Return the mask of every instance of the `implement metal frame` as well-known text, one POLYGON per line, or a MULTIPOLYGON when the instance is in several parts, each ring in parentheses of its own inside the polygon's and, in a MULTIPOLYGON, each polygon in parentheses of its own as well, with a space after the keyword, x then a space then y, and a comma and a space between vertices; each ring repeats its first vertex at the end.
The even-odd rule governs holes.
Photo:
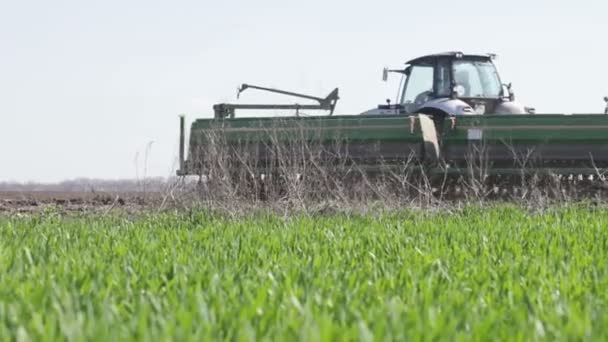
POLYGON ((215 119, 231 118, 231 119, 235 117, 235 112, 237 109, 252 110, 296 110, 296 116, 299 116, 299 110, 326 110, 330 111, 329 116, 333 114, 336 105, 339 98, 339 89, 335 88, 327 97, 323 98, 282 90, 269 88, 246 84, 242 84, 240 88, 238 88, 237 99, 241 93, 247 89, 254 89, 291 96, 317 101, 320 104, 314 105, 288 104, 233 104, 227 103, 217 104, 213 106, 215 119))

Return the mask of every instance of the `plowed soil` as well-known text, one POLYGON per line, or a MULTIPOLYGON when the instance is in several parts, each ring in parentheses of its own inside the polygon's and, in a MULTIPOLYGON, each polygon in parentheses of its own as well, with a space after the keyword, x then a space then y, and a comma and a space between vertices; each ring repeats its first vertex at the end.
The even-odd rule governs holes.
POLYGON ((0 191, 0 214, 31 213, 41 212, 45 210, 58 210, 64 212, 102 212, 117 209, 138 210, 152 207, 160 205, 163 201, 163 197, 161 193, 155 192, 117 192, 113 193, 107 192, 45 191, 0 191))

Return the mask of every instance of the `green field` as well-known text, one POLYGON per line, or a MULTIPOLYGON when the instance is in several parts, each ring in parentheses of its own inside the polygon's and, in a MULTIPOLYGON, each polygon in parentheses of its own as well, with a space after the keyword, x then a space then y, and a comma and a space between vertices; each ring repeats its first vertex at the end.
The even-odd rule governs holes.
POLYGON ((430 212, 408 211, 367 216, 328 215, 315 217, 293 216, 288 218, 261 214, 232 219, 204 213, 157 214, 132 218, 123 215, 66 217, 50 212, 22 218, 0 218, 0 340, 198 340, 247 340, 262 339, 297 340, 476 339, 522 340, 544 339, 604 340, 608 339, 608 211, 581 205, 535 213, 514 207, 474 208, 430 212))

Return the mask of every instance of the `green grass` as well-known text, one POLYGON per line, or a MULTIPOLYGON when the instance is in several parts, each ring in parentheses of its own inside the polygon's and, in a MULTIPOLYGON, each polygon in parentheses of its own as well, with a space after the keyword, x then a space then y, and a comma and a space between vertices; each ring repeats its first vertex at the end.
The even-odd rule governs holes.
POLYGON ((84 216, 63 218, 52 213, 28 218, 0 218, 0 340, 69 340, 142 340, 281 339, 336 340, 437 339, 482 340, 579 339, 608 339, 608 211, 578 206, 535 214, 516 208, 503 206, 491 209, 470 208, 451 213, 446 211, 434 214, 419 212, 353 217, 342 216, 281 218, 267 214, 235 219, 205 214, 160 214, 137 218, 84 216))

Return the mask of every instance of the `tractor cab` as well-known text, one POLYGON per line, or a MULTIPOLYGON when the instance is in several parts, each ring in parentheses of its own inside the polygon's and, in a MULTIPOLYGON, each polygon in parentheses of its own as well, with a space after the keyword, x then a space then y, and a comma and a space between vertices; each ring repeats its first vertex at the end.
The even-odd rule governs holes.
POLYGON ((453 115, 490 114, 524 114, 532 112, 524 107, 515 103, 511 86, 503 85, 493 61, 496 55, 469 55, 458 52, 450 52, 425 56, 408 61, 405 68, 393 70, 384 69, 383 74, 384 81, 388 78, 388 73, 402 73, 402 79, 399 91, 399 96, 395 104, 387 103, 362 114, 408 114, 417 113, 453 115))

